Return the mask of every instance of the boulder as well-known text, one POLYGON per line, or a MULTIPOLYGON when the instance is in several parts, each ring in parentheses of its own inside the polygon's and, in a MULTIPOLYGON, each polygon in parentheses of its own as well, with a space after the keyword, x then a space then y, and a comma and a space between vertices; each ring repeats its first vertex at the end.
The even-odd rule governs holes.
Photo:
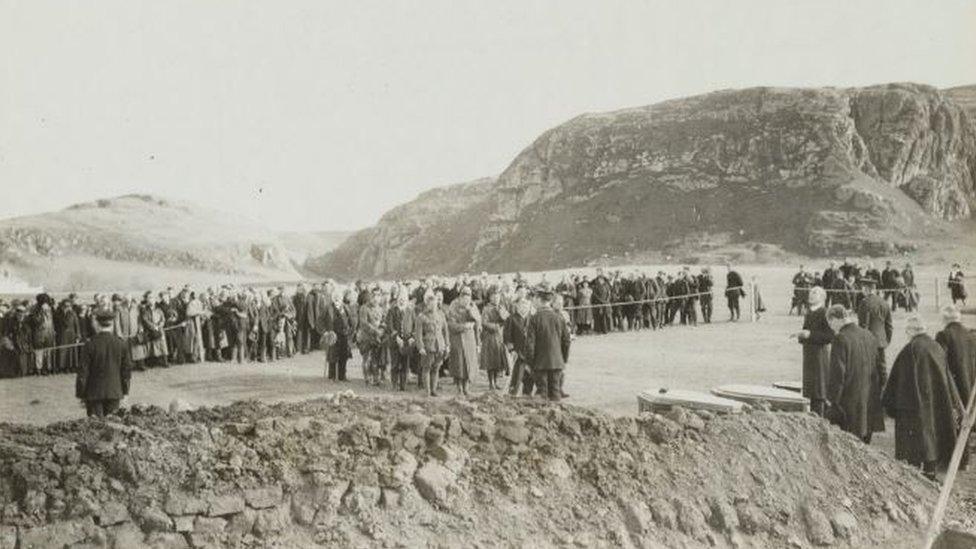
POLYGON ((281 485, 273 485, 264 487, 249 489, 244 492, 244 497, 247 505, 255 509, 264 509, 276 506, 281 503, 283 495, 281 485))
POLYGON ((414 477, 414 484, 421 495, 429 502, 436 505, 442 505, 446 504, 448 496, 448 490, 453 486, 456 481, 456 476, 452 471, 435 461, 429 461, 417 470, 414 477))

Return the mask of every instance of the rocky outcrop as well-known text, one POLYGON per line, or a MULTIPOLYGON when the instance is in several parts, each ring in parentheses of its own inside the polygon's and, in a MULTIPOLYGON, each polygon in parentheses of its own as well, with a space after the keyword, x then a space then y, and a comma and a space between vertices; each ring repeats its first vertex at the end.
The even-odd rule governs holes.
POLYGON ((305 266, 311 271, 338 277, 375 276, 395 276, 425 272, 431 273, 456 272, 467 267, 480 231, 483 227, 489 211, 491 194, 494 179, 485 178, 461 184, 427 191, 413 201, 395 208, 384 215, 376 225, 352 235, 330 254, 310 259, 305 266))
POLYGON ((408 248, 400 237, 413 222, 404 214, 431 204, 425 196, 402 208, 401 214, 353 237, 330 256, 316 263, 322 270, 373 276, 441 270, 510 270, 578 265, 601 258, 680 248, 705 234, 731 244, 759 243, 806 255, 878 255, 913 250, 918 238, 944 229, 947 222, 969 218, 976 203, 976 131, 970 115, 942 91, 918 84, 893 84, 853 89, 799 89, 759 88, 723 91, 614 112, 582 115, 539 136, 477 199, 477 208, 457 197, 450 188, 437 191, 451 207, 465 212, 465 223, 479 229, 453 235, 449 245, 421 260, 415 251, 425 249, 416 232, 408 248))

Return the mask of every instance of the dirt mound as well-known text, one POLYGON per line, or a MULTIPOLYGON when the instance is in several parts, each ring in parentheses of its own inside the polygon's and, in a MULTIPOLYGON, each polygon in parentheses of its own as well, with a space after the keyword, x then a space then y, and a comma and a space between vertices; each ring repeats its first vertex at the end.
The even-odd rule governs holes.
POLYGON ((726 418, 680 411, 621 419, 581 408, 509 400, 494 396, 442 401, 369 399, 339 395, 307 403, 270 405, 253 402, 173 414, 157 408, 136 407, 109 421, 78 420, 44 427, 0 426, 0 548, 84 544, 119 547, 246 546, 471 546, 802 547, 822 545, 845 547, 913 546, 938 492, 935 484, 809 414, 757 412, 726 418))

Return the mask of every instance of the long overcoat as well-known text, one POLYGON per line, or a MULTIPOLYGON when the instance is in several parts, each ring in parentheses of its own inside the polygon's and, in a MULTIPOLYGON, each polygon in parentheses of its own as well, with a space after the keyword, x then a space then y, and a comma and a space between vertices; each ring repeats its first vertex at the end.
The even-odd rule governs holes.
POLYGON ((881 404, 881 387, 883 383, 883 374, 879 371, 877 361, 878 345, 877 340, 871 332, 852 323, 844 326, 836 335, 832 342, 830 369, 827 394, 830 405, 827 417, 844 430, 862 438, 873 432, 884 432, 884 414, 881 404))
POLYGON ((937 334, 935 339, 942 347, 946 353, 948 371, 964 404, 968 406, 968 400, 971 393, 976 376, 976 335, 958 322, 951 322, 941 331, 937 334))
POLYGON ((482 323, 480 365, 481 369, 488 372, 509 371, 509 357, 505 348, 504 337, 505 322, 509 316, 508 312, 500 305, 489 303, 484 306, 482 313, 482 323))
POLYGON ((481 319, 477 309, 473 304, 467 307, 463 307, 460 300, 455 300, 448 308, 446 315, 450 337, 450 350, 448 362, 451 375, 457 381, 465 381, 469 379, 471 372, 479 368, 478 343, 479 334, 481 329, 481 319))
POLYGON ((927 334, 919 334, 912 338, 896 358, 882 400, 885 410, 889 416, 895 419, 895 457, 919 466, 932 460, 943 464, 947 463, 953 451, 958 427, 957 421, 961 418, 963 406, 954 383, 950 379, 947 371, 944 350, 927 334))
POLYGON ((827 385, 830 366, 830 344, 835 336, 827 321, 824 306, 806 313, 802 329, 810 332, 809 336, 800 340, 802 347, 802 395, 811 400, 825 400, 827 396, 827 385))

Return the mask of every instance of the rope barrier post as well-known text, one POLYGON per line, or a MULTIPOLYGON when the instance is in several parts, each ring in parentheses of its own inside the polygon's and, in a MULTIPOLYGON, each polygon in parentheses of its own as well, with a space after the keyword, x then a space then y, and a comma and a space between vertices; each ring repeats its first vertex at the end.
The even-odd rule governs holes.
POLYGON ((937 276, 934 281, 935 285, 935 303, 936 311, 940 311, 940 280, 937 276))
POLYGON ((750 315, 750 321, 754 323, 756 320, 756 284, 751 282, 750 287, 749 299, 750 315))

